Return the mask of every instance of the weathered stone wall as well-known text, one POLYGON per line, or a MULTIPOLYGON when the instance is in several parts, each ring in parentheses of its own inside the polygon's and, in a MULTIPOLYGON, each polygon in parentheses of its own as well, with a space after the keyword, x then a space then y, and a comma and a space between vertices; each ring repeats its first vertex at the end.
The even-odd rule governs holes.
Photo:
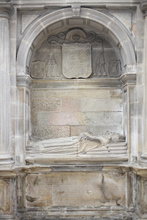
POLYGON ((107 131, 111 132, 115 132, 123 134, 123 110, 122 95, 120 90, 114 89, 94 89, 90 90, 80 89, 74 90, 69 88, 68 90, 63 88, 62 90, 56 89, 52 90, 48 89, 32 89, 31 97, 32 109, 32 130, 33 136, 42 139, 75 136, 79 136, 83 132, 89 132, 96 136, 106 133, 107 131))

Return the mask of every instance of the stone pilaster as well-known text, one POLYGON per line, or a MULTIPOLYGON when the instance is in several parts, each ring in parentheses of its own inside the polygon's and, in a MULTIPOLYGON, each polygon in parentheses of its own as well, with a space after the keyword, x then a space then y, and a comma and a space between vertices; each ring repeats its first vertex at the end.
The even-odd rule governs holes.
POLYGON ((10 142, 11 134, 10 129, 11 131, 10 121, 11 115, 10 107, 11 103, 10 94, 10 78, 9 63, 10 58, 9 39, 9 15, 8 11, 4 9, 0 9, 0 156, 0 161, 6 159, 6 162, 10 157, 10 150, 11 152, 10 146, 10 142))
POLYGON ((144 20, 145 18, 144 25, 144 55, 143 72, 143 78, 144 86, 143 84, 144 89, 142 90, 144 90, 143 95, 143 126, 143 142, 142 157, 146 159, 147 159, 147 61, 146 63, 147 59, 147 2, 146 0, 142 0, 141 3, 141 8, 144 14, 144 20))
POLYGON ((31 79, 28 74, 24 76, 17 76, 17 116, 16 125, 15 152, 15 165, 17 166, 24 165, 25 163, 25 154, 27 142, 29 138, 30 134, 29 135, 30 129, 30 92, 29 87, 31 83, 31 79))

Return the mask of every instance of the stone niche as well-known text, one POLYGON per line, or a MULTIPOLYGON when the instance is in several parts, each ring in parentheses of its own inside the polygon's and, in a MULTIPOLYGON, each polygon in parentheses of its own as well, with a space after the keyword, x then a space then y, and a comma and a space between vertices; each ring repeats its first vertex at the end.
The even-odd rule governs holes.
POLYGON ((88 31, 81 28, 71 28, 71 29, 51 35, 38 46, 34 51, 31 59, 30 68, 30 74, 32 78, 31 95, 31 115, 32 135, 30 143, 28 145, 27 150, 31 153, 35 151, 39 153, 44 152, 57 157, 56 153, 51 147, 55 147, 59 153, 67 154, 67 148, 71 157, 76 154, 75 152, 82 152, 82 157, 89 152, 89 158, 91 154, 95 155, 96 152, 84 146, 90 145, 94 149, 100 146, 100 151, 96 153, 103 156, 103 152, 113 155, 117 155, 121 153, 126 156, 127 146, 125 142, 123 122, 124 120, 124 106, 123 102, 124 96, 122 92, 119 79, 123 71, 123 67, 120 56, 117 56, 117 49, 113 47, 110 43, 93 31, 88 31), (119 142, 122 144, 117 148, 119 142), (83 146, 84 139, 86 141, 83 146))

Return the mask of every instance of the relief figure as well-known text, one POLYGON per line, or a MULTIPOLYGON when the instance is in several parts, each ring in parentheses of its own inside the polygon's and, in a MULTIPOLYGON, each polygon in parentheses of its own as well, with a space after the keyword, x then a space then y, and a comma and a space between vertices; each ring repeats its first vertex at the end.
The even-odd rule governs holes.
POLYGON ((79 136, 75 136, 63 138, 50 139, 39 141, 31 141, 29 145, 37 151, 41 151, 43 153, 47 153, 51 155, 61 156, 64 155, 68 155, 75 156, 87 154, 94 155, 101 149, 105 149, 104 150, 109 148, 109 144, 114 144, 125 143, 125 139, 124 136, 120 135, 121 134, 110 132, 112 133, 108 132, 104 135, 100 136, 94 136, 88 133, 83 133, 79 136))

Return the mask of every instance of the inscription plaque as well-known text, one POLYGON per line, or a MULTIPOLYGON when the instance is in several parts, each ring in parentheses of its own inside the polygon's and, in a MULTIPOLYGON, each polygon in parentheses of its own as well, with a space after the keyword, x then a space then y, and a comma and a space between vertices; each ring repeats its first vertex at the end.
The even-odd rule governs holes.
POLYGON ((88 43, 84 44, 80 43, 74 43, 70 44, 63 44, 62 49, 62 65, 63 75, 67 78, 87 78, 91 75, 92 71, 91 64, 91 45, 88 43))

